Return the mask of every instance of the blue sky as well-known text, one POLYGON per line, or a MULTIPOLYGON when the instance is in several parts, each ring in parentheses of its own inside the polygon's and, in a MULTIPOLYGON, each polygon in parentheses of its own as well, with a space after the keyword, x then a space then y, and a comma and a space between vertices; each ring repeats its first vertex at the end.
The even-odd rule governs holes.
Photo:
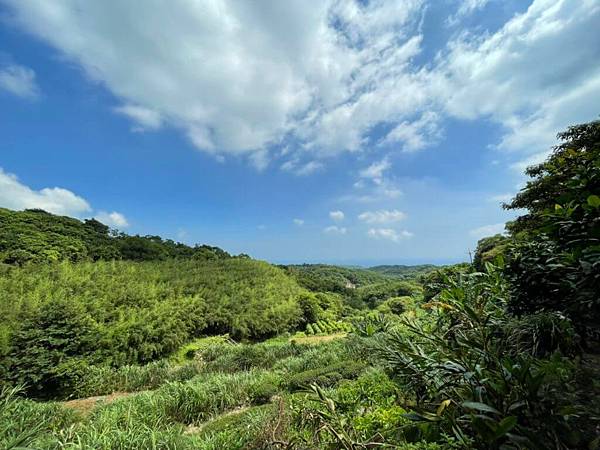
POLYGON ((499 207, 524 184, 523 168, 546 157, 556 133, 570 124, 596 119, 600 111, 600 32, 600 4, 595 0, 523 0, 273 1, 250 2, 181 0, 174 2, 118 0, 91 2, 80 0, 0 0, 0 206, 18 209, 37 207, 80 218, 95 217, 129 233, 156 234, 189 243, 207 243, 275 262, 325 262, 351 264, 450 262, 466 260, 480 237, 498 232, 513 214, 499 207))

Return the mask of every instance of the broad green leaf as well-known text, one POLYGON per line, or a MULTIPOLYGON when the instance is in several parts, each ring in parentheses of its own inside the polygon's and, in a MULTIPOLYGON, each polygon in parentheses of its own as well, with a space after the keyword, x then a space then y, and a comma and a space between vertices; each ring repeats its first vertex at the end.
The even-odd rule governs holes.
POLYGON ((501 420, 495 432, 495 438, 497 439, 503 436, 510 431, 516 426, 517 422, 517 416, 509 416, 501 420))
POLYGON ((495 414, 501 414, 498 410, 491 406, 480 402, 472 402, 468 401, 462 403, 462 406, 468 409, 471 409, 479 411, 492 413, 495 414))

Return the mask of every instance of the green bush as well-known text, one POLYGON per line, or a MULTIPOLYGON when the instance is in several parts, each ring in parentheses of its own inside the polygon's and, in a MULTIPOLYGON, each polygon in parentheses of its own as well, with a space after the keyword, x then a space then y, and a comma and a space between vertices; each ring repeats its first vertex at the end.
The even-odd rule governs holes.
POLYGON ((255 344, 227 344, 215 345, 207 347, 205 351, 200 354, 205 364, 205 371, 212 371, 233 372, 247 370, 254 368, 261 368, 265 369, 273 367, 278 361, 291 356, 298 356, 310 349, 309 345, 300 345, 294 342, 283 341, 275 342, 266 342, 255 344))
POLYGON ((286 379, 286 384, 290 390, 294 390, 305 389, 312 384, 316 384, 323 387, 332 386, 342 380, 356 378, 366 367, 365 363, 358 361, 344 361, 329 366, 308 370, 291 375, 286 379))
POLYGON ((429 305, 434 316, 424 323, 405 320, 403 329, 397 328, 388 332, 378 351, 390 372, 407 393, 412 392, 416 403, 410 416, 416 421, 411 435, 412 439, 442 440, 444 434, 452 435, 464 445, 476 448, 503 448, 509 446, 520 448, 567 448, 573 445, 570 422, 576 415, 568 410, 574 399, 561 388, 572 379, 573 365, 557 353, 548 361, 537 359, 532 355, 559 348, 559 342, 566 342, 572 334, 568 327, 558 327, 554 334, 540 333, 540 325, 558 323, 553 320, 524 321, 515 326, 510 325, 512 319, 506 312, 507 287, 499 269, 487 264, 488 274, 476 273, 451 282, 429 305), (540 337, 545 341, 541 347, 534 341, 540 337), (564 338, 555 334, 568 333, 564 338))

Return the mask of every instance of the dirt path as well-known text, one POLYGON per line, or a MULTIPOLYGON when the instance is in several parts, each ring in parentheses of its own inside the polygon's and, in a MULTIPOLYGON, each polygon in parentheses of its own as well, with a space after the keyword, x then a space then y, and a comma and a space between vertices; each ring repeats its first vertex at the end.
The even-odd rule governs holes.
POLYGON ((71 400, 63 402, 62 403, 65 407, 71 408, 85 415, 89 414, 95 407, 101 404, 105 404, 110 403, 118 399, 130 396, 139 393, 137 392, 116 392, 111 394, 71 400))

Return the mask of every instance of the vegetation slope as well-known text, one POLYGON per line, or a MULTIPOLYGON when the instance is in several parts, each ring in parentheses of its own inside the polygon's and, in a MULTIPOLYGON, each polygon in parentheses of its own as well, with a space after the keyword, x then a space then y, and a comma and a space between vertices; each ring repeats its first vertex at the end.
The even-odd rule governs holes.
MULTIPOLYGON (((89 245, 74 254, 53 232, 27 227, 18 245, 5 233, 0 250, 9 264, 2 268, 2 392, 0 396, 0 444, 6 448, 313 449, 592 449, 600 448, 600 336, 600 121, 575 126, 559 135, 560 142, 546 162, 528 169, 529 183, 506 208, 526 209, 526 213, 507 226, 508 233, 480 241, 473 263, 441 268, 408 281, 371 271, 325 266, 294 266, 282 268, 213 251, 211 256, 194 257, 194 248, 170 255, 167 250, 177 244, 140 236, 144 245, 165 248, 158 258, 140 263, 118 245, 128 237, 101 233, 116 253, 97 257, 89 245), (95 405, 84 410, 64 402, 39 400, 86 396, 95 405), (56 253, 46 254, 42 241, 57 246, 56 253), (34 257, 15 257, 22 250, 34 257)), ((5 213, 18 236, 19 228, 12 219, 34 216, 52 222, 54 217, 39 212, 5 213)))

